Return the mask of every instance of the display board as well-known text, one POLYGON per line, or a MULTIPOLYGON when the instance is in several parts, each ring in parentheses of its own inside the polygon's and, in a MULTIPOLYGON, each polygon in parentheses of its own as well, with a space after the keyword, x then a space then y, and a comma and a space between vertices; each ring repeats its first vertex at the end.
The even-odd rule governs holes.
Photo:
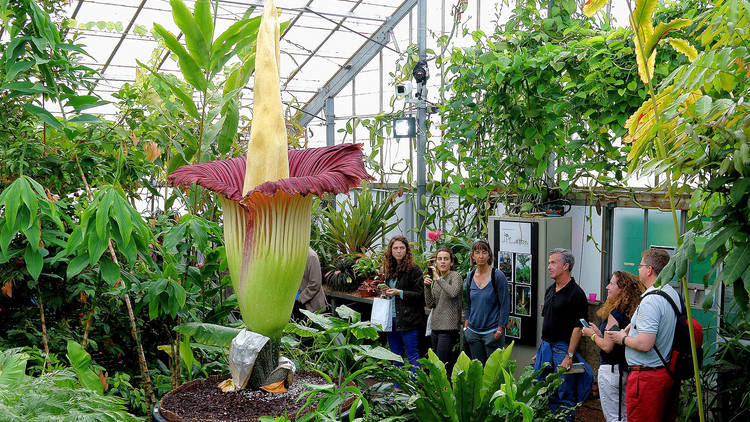
POLYGON ((536 346, 537 337, 537 316, 535 312, 538 302, 537 286, 539 282, 537 271, 539 258, 536 246, 538 242, 538 223, 534 222, 504 221, 496 220, 494 224, 493 248, 496 252, 495 261, 497 268, 503 271, 507 279, 511 306, 506 334, 506 342, 513 341, 521 345, 536 346))

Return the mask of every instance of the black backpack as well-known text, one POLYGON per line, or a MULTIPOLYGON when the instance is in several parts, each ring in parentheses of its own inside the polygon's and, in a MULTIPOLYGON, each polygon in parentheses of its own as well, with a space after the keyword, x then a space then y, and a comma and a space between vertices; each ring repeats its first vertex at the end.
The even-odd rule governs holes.
MULTIPOLYGON (((679 310, 671 297, 665 292, 661 290, 655 290, 643 296, 657 294, 667 300, 675 313, 676 317, 675 329, 669 363, 667 363, 662 354, 654 344, 654 349, 672 377, 677 381, 689 379, 694 377, 694 374, 686 307, 684 303, 680 298, 681 310, 679 310)), ((699 367, 702 367, 703 359, 703 351, 702 347, 703 337, 703 328, 693 317, 692 322, 695 335, 697 359, 699 367)))

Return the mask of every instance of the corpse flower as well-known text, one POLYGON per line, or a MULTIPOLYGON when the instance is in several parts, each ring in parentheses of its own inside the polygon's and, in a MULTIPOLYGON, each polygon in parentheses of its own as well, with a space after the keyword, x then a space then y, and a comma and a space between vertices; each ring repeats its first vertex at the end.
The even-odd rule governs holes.
POLYGON ((290 317, 297 290, 305 268, 310 235, 313 196, 328 192, 343 193, 360 184, 362 179, 372 178, 365 171, 360 145, 348 144, 304 150, 288 150, 286 127, 283 115, 279 81, 279 33, 278 14, 272 0, 266 0, 256 48, 256 71, 254 91, 254 114, 246 159, 236 158, 182 167, 169 175, 168 180, 172 185, 186 187, 197 184, 218 194, 224 217, 224 237, 228 266, 244 322, 249 330, 277 340, 290 317))

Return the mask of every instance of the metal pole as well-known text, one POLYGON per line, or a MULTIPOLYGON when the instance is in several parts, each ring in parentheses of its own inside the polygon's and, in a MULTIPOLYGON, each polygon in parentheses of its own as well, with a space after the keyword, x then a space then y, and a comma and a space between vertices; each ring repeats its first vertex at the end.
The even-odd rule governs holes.
POLYGON ((335 137, 334 104, 334 97, 327 97, 325 101, 325 107, 326 129, 326 146, 333 146, 335 143, 335 137))
MULTIPOLYGON (((419 86, 420 94, 417 110, 417 214, 418 244, 423 245, 425 239, 424 214, 426 199, 426 164, 425 160, 426 148, 426 109, 427 91, 426 81, 419 86)), ((427 9, 426 0, 418 0, 418 51, 420 60, 426 60, 426 15, 427 9)))

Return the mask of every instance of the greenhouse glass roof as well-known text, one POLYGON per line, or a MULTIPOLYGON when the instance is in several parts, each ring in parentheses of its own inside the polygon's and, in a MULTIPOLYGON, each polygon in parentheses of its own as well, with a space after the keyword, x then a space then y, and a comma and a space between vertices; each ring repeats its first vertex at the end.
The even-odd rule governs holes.
MULTIPOLYGON (((374 34, 402 3, 397 1, 349 0, 277 0, 277 6, 281 12, 281 21, 290 23, 281 40, 281 79, 286 102, 306 103, 328 79, 344 66, 357 49, 374 34)), ((139 61, 145 63, 154 60, 161 70, 178 72, 176 62, 166 57, 166 53, 159 46, 151 32, 154 23, 158 23, 175 34, 180 33, 171 15, 170 3, 166 0, 78 0, 71 3, 68 10, 81 34, 80 42, 85 45, 93 59, 86 64, 101 71, 103 77, 97 92, 107 99, 126 82, 134 82, 139 61)), ((239 1, 219 0, 211 2, 216 8, 216 34, 220 33, 245 15, 256 16, 262 13, 262 0, 239 1)), ((192 10, 195 1, 185 0, 185 4, 192 10)), ((394 43, 386 48, 395 50, 394 43)))

